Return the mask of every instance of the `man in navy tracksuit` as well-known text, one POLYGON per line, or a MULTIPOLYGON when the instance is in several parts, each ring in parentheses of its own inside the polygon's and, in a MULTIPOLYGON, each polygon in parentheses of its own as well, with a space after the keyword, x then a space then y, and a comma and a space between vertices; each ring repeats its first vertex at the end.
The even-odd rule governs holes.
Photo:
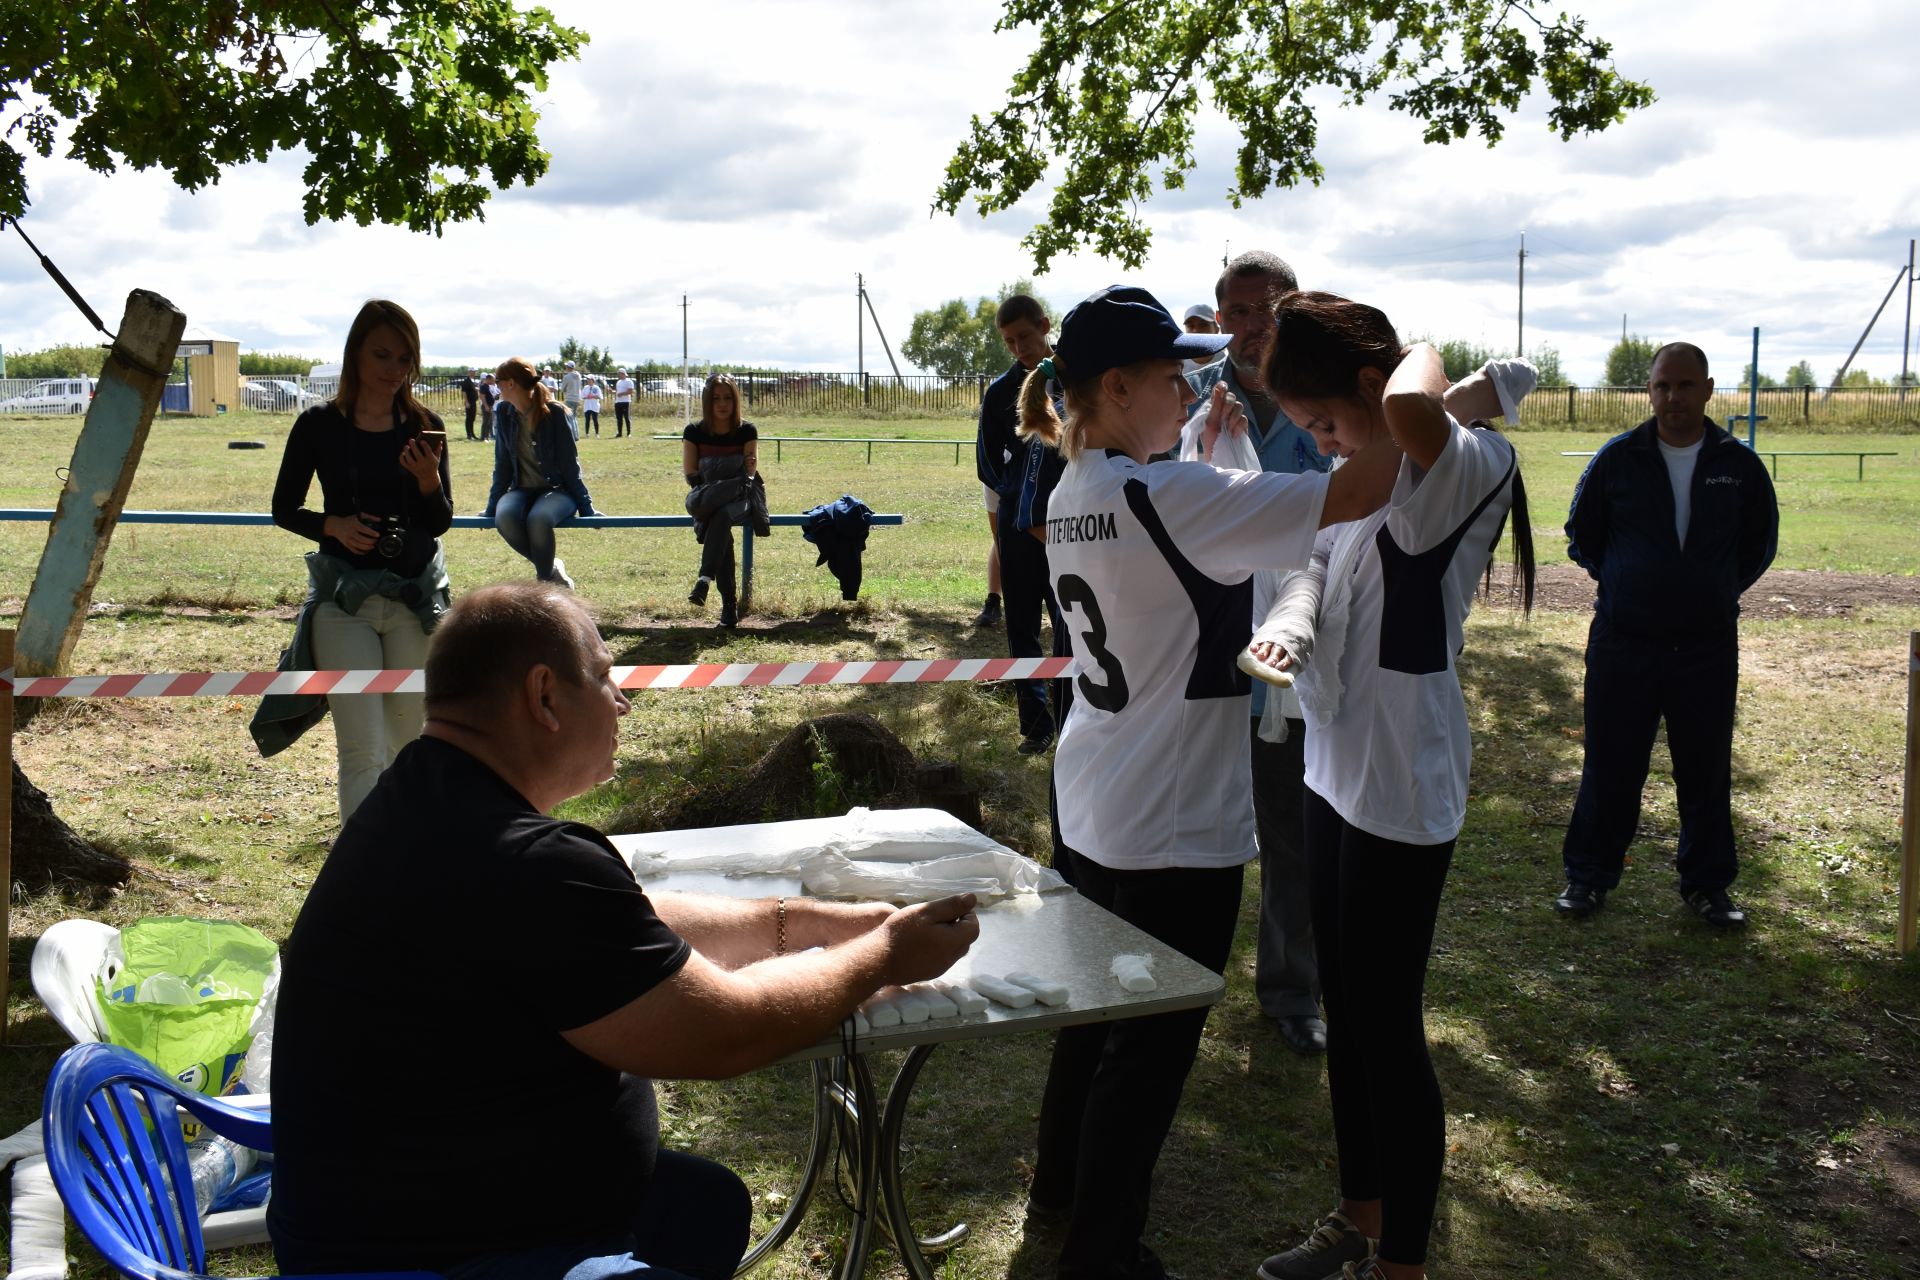
POLYGON ((1702 351, 1687 343, 1670 343, 1657 351, 1648 382, 1654 417, 1599 449, 1576 489, 1568 523, 1569 555, 1598 581, 1597 601, 1586 654, 1584 769, 1562 854, 1568 884, 1553 905, 1563 914, 1582 918, 1599 909, 1620 878, 1626 849, 1635 835, 1656 727, 1665 718, 1681 829, 1677 860, 1681 894, 1694 913, 1717 927, 1741 927, 1746 919, 1726 892, 1738 872, 1730 809, 1731 751, 1738 669, 1738 598, 1764 572, 1775 556, 1779 515, 1767 470, 1755 454, 1703 415, 1714 386, 1702 351))
MULTIPOLYGON (((982 396, 976 463, 982 482, 997 492, 997 540, 1009 657, 1046 657, 1041 640, 1042 611, 1052 625, 1056 650, 1064 642, 1064 629, 1052 598, 1044 538, 1048 499, 1066 465, 1055 450, 1038 441, 1021 441, 1016 434, 1019 396, 1028 372, 1051 353, 1050 322, 1040 302, 1027 295, 1013 295, 1001 303, 995 320, 1014 363, 982 396)), ((1063 681, 1057 683, 1052 707, 1045 680, 1014 681, 1021 739, 1017 750, 1030 755, 1049 748, 1066 709, 1057 703, 1063 681)))

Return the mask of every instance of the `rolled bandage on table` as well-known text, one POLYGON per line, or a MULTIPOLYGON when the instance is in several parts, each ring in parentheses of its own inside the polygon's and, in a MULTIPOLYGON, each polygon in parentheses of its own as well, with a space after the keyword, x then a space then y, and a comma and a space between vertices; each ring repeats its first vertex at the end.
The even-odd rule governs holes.
POLYGON ((861 1010, 856 1009, 852 1016, 854 1035, 859 1036, 868 1034, 871 1030, 871 1024, 861 1010))
POLYGON ((910 1025, 926 1022, 931 1016, 933 1008, 925 996, 911 988, 904 988, 890 996, 890 1002, 897 1008, 904 1023, 910 1025))
POLYGON ((1014 972, 1006 975, 1007 981, 1030 990, 1041 1003, 1049 1007, 1059 1007, 1070 1003, 1070 990, 1065 984, 1024 972, 1014 972))
POLYGON ((1035 1002, 1035 993, 1029 989, 987 974, 975 974, 969 979, 973 989, 994 1002, 1012 1009, 1026 1008, 1035 1002))
POLYGON ((963 984, 941 980, 931 984, 945 995, 956 1005, 961 1016, 972 1016, 986 1011, 991 1002, 975 990, 963 984))
POLYGON ((1116 954, 1111 963, 1111 972, 1125 990, 1136 993, 1149 992, 1157 990, 1157 982, 1152 975, 1153 958, 1146 954, 1116 954))
POLYGON ((928 1004, 931 1018, 940 1019, 956 1017, 960 1012, 958 1004, 936 985, 930 982, 916 985, 908 989, 928 1004))
POLYGON ((872 999, 863 1007, 872 1029, 882 1029, 900 1025, 903 1020, 901 1011, 890 999, 878 997, 872 999))

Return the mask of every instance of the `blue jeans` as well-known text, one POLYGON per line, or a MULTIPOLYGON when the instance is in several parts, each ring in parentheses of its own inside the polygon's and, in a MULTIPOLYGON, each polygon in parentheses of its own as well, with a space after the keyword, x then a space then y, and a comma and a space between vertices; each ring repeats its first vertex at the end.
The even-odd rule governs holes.
POLYGON ((661 1151, 647 1192, 628 1231, 596 1240, 469 1259, 444 1270, 449 1280, 729 1280, 748 1246, 753 1206, 744 1184, 730 1170, 708 1159, 677 1152, 661 1151))
POLYGON ((578 511, 573 498, 561 491, 515 488, 503 494, 496 505, 494 520, 496 529, 511 548, 531 562, 540 580, 552 580, 556 549, 555 528, 570 522, 578 511))

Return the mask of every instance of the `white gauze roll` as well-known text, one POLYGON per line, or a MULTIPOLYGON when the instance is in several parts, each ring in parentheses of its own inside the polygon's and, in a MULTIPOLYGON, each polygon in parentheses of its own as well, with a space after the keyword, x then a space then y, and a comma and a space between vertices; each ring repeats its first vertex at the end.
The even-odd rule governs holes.
POLYGON ((903 1022, 910 1025, 925 1022, 930 1018, 932 1011, 931 1006, 925 997, 911 988, 906 988, 889 998, 898 1009, 903 1022))
POLYGON ((980 994, 994 1002, 1013 1009, 1027 1008, 1035 1002, 1035 993, 1031 990, 988 974, 974 974, 970 980, 972 987, 980 994))
POLYGON ((935 982, 934 986, 955 1003, 961 1016, 971 1016, 986 1012, 991 1002, 976 991, 966 985, 942 980, 935 982))
POLYGON ((855 1036, 860 1036, 868 1034, 872 1028, 868 1018, 857 1008, 852 1015, 855 1036))
POLYGON ((1070 999, 1070 989, 1064 984, 1024 972, 1014 972, 1006 975, 1006 981, 1031 990, 1041 1003, 1050 1007, 1066 1006, 1070 999))
POLYGON ((1157 982, 1152 974, 1153 957, 1142 954, 1118 954, 1111 961, 1111 971, 1122 987, 1129 992, 1150 992, 1157 989, 1157 982))
POLYGON ((901 1025, 903 1020, 901 1010, 888 998, 875 997, 863 1007, 872 1029, 882 1029, 901 1025))
POLYGON ((915 984, 910 990, 929 1005, 931 1019, 941 1019, 954 1017, 959 1014, 959 1008, 955 1001, 950 998, 938 987, 931 983, 915 984))

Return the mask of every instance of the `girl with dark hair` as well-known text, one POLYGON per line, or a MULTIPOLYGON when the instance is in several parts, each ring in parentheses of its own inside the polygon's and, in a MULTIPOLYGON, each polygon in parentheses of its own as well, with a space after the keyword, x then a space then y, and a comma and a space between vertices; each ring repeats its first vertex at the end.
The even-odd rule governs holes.
POLYGON ((682 471, 689 490, 685 505, 696 521, 696 537, 702 546, 699 575, 688 597, 690 604, 704 606, 711 586, 717 583, 721 599, 720 626, 733 627, 737 622, 733 527, 751 522, 754 528, 743 536, 768 533, 764 488, 757 469, 757 427, 742 420, 740 394, 733 376, 716 372, 706 379, 702 393, 702 416, 683 430, 682 471))
MULTIPOLYGON (((449 588, 440 540, 452 520, 450 475, 441 420, 416 400, 412 389, 420 368, 420 340, 414 319, 395 302, 375 299, 364 304, 347 334, 337 395, 299 415, 289 434, 272 499, 274 523, 319 545, 306 556, 310 588, 287 659, 294 669, 403 669, 423 666, 428 633, 449 604, 449 588), (322 510, 304 506, 315 476, 321 484, 322 510)), ((384 693, 329 697, 338 754, 338 807, 343 821, 350 816, 403 745, 418 737, 424 719, 420 693, 384 693)), ((254 737, 267 755, 281 749, 323 713, 321 704, 267 701, 253 724, 254 737)))
MULTIPOLYGON (((1320 1280, 1337 1274, 1367 1280, 1422 1278, 1444 1155, 1444 1107, 1426 1044, 1421 998, 1439 903, 1466 805, 1472 743, 1455 666, 1473 593, 1511 509, 1529 608, 1532 596, 1532 543, 1515 449, 1496 431, 1466 428, 1447 412, 1440 358, 1429 344, 1403 348, 1380 310, 1326 293, 1292 292, 1276 302, 1276 333, 1264 370, 1264 382, 1286 414, 1342 456, 1388 443, 1403 455, 1390 502, 1377 513, 1323 532, 1309 572, 1319 590, 1315 653, 1295 682, 1307 720, 1304 803, 1312 914, 1328 1031, 1328 1067, 1342 1200, 1303 1244, 1265 1260, 1258 1273, 1267 1280, 1320 1280)), ((1301 655, 1256 643, 1252 655, 1282 670, 1298 668, 1301 655)))
POLYGON ((577 516, 596 515, 581 473, 576 445, 568 415, 529 360, 516 357, 503 362, 496 371, 503 401, 495 418, 496 461, 487 505, 482 515, 494 519, 496 529, 511 548, 534 564, 538 580, 574 586, 558 557, 554 530, 577 516))
MULTIPOLYGON (((1334 475, 1223 471, 1199 462, 1148 462, 1178 440, 1190 394, 1182 359, 1221 351, 1228 335, 1189 335, 1146 291, 1116 285, 1085 300, 1065 317, 1053 355, 1040 361, 1021 389, 1020 433, 1057 448, 1066 461, 1046 521, 1049 576, 1082 669, 1056 747, 1057 867, 1081 894, 1219 974, 1229 960, 1246 864, 1257 853, 1246 741, 1250 684, 1234 663, 1250 629, 1253 570, 1305 565, 1319 527, 1364 516, 1385 501, 1399 460, 1388 449, 1373 449, 1334 475), (1065 421, 1055 411, 1050 381, 1064 389, 1065 421)), ((1167 1272, 1142 1240, 1154 1168, 1207 1021, 1201 1009, 1067 1028, 1056 1039, 1043 1100, 1031 1203, 1070 1216, 1057 1274, 1061 1277, 1154 1280, 1167 1272)))

